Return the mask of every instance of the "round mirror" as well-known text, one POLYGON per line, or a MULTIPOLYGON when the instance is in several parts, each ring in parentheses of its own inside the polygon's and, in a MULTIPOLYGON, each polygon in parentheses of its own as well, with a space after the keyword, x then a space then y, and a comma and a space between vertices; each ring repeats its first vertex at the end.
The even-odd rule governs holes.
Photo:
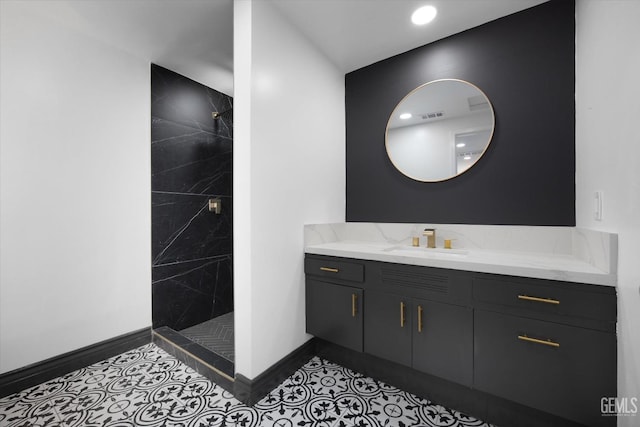
POLYGON ((416 88, 401 100, 392 113, 387 124, 385 142, 387 153, 394 166, 405 175, 415 180, 425 182, 435 182, 450 179, 462 173, 475 164, 485 152, 492 138, 495 124, 494 111, 488 98, 479 88, 465 81, 453 79, 443 79, 430 82, 416 88))

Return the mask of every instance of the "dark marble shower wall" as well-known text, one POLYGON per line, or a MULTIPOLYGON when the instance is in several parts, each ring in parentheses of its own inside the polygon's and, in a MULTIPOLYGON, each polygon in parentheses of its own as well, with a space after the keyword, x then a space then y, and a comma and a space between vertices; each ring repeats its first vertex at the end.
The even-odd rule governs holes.
POLYGON ((176 330, 180 330, 226 313, 233 310, 232 253, 232 111, 215 120, 210 113, 231 110, 233 98, 171 71, 151 64, 151 102, 152 240, 152 313, 153 327, 168 326, 176 330), (208 211, 208 201, 211 197, 223 200, 221 214, 208 211))

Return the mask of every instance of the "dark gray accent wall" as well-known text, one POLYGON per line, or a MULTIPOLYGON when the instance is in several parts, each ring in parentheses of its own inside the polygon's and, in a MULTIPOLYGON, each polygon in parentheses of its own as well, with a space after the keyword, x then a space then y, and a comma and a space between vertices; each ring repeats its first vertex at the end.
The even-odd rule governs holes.
POLYGON ((212 111, 224 112, 232 108, 232 98, 169 70, 152 64, 151 69, 151 113, 152 257, 152 313, 153 327, 167 326, 175 330, 180 330, 226 313, 233 310, 232 255, 232 115, 230 111, 217 120, 212 119, 212 111), (207 209, 209 198, 221 198, 222 212, 218 216, 207 209))
POLYGON ((575 107, 574 98, 575 76, 575 7, 573 1, 554 0, 354 71, 346 75, 346 221, 381 222, 545 225, 575 226, 575 107), (454 78, 469 81, 483 90, 492 102, 496 116, 496 128, 490 148, 473 168, 456 178, 438 183, 421 183, 406 177, 393 167, 385 152, 385 130, 388 118, 397 103, 410 91, 423 83, 442 78, 454 78))

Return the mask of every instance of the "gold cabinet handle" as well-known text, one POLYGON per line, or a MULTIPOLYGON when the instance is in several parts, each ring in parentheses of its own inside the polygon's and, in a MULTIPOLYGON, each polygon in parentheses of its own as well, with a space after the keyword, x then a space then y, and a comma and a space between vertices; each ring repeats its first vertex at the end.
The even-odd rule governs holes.
POLYGON ((549 339, 545 340, 542 340, 528 337, 527 335, 518 335, 518 339, 524 341, 540 344, 557 348, 560 347, 560 344, 549 339))
POLYGON ((417 309, 418 315, 418 332, 422 332, 423 324, 422 325, 423 319, 422 320, 423 315, 423 310, 422 306, 418 305, 417 309))
POLYGON ((352 317, 356 317, 357 311, 357 295, 358 294, 354 293, 352 295, 352 317))
POLYGON ((545 298, 535 297, 524 295, 518 295, 518 299, 522 300, 538 302, 546 303, 556 305, 560 304, 560 301, 555 299, 545 298))
POLYGON ((322 271, 334 273, 338 273, 339 271, 340 270, 336 268, 324 267, 320 267, 321 272, 322 271))
POLYGON ((405 306, 404 302, 400 302, 400 327, 402 327, 403 328, 405 324, 405 306))

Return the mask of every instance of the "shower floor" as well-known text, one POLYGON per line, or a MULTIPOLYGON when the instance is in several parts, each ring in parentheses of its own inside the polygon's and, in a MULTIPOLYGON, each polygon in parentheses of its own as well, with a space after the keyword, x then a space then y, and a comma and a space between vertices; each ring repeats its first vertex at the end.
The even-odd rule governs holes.
POLYGON ((228 360, 234 362, 235 357, 234 338, 234 313, 230 312, 210 320, 185 329, 179 332, 184 336, 228 360))

